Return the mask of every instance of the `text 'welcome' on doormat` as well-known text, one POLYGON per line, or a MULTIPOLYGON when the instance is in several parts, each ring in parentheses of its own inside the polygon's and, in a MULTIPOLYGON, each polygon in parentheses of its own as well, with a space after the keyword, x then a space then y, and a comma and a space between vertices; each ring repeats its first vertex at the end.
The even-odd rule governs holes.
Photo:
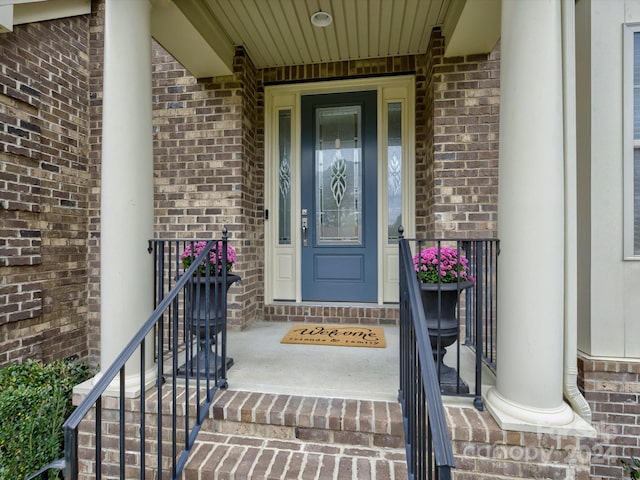
POLYGON ((382 327, 359 326, 345 325, 314 325, 299 324, 293 326, 281 341, 281 343, 290 344, 322 345, 331 346, 363 347, 378 348, 386 348, 386 343, 384 335, 384 331, 382 327))

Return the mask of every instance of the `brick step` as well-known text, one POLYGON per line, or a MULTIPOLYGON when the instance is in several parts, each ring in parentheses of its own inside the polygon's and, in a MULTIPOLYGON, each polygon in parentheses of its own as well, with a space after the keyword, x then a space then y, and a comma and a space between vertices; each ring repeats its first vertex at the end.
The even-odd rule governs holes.
POLYGON ((221 478, 230 479, 335 479, 403 479, 407 477, 401 412, 399 404, 391 402, 269 394, 238 391, 225 391, 218 394, 209 418, 205 421, 183 474, 184 480, 221 478))
POLYGON ((238 391, 222 391, 213 405, 212 415, 203 426, 203 431, 244 434, 271 438, 308 440, 312 442, 400 448, 404 447, 402 415, 400 405, 394 402, 301 396, 257 393, 238 391))
POLYGON ((219 479, 262 479, 273 480, 292 479, 313 480, 338 479, 342 480, 351 479, 403 480, 407 478, 406 459, 404 449, 393 448, 367 447, 309 442, 294 439, 290 440, 271 439, 256 437, 202 432, 199 436, 191 456, 183 472, 182 480, 219 479))

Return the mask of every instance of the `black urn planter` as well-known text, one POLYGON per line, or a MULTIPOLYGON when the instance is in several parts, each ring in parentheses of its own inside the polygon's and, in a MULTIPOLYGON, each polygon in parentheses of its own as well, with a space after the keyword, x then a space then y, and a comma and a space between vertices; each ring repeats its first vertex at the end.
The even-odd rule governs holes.
MULTIPOLYGON (((217 335, 226 327, 226 313, 223 309, 223 302, 231 285, 241 279, 239 275, 227 274, 226 290, 222 284, 222 277, 216 276, 207 277, 203 276, 190 279, 191 284, 186 287, 185 317, 186 324, 193 334, 197 335, 200 346, 198 356, 191 359, 190 373, 194 374, 197 368, 203 375, 206 371, 206 364, 207 334, 208 332, 211 348, 215 344, 217 335)), ((215 372, 216 357, 213 350, 209 350, 209 369, 211 373, 215 372)), ((230 368, 234 362, 232 358, 226 357, 226 369, 230 368)), ((222 359, 218 356, 217 361, 218 375, 222 368, 222 359)), ((181 374, 187 368, 185 363, 180 369, 181 374)))
POLYGON ((442 393, 468 393, 468 386, 458 375, 456 369, 450 367, 443 363, 443 359, 446 353, 446 348, 453 344, 458 339, 459 327, 459 320, 457 316, 457 308, 460 294, 463 290, 472 286, 474 282, 467 281, 458 283, 443 283, 439 284, 420 283, 422 301, 433 354, 436 365, 436 370, 440 375, 440 384, 442 393), (440 338, 440 348, 438 348, 438 338, 440 338))

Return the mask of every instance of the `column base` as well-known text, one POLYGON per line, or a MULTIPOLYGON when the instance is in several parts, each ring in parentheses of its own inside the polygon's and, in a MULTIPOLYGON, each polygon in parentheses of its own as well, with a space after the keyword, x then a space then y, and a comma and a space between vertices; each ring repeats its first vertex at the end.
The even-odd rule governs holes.
POLYGON ((595 437, 595 429, 579 416, 575 414, 568 404, 563 402, 558 408, 548 409, 540 409, 515 403, 504 398, 494 386, 487 391, 485 398, 485 406, 502 429, 515 431, 539 433, 561 433, 589 437, 595 437))
MULTIPOLYGON (((125 398, 138 398, 142 392, 142 387, 139 374, 125 375, 125 398)), ((87 395, 102 376, 103 371, 97 373, 94 377, 74 387, 73 394, 87 395)), ((157 382, 157 367, 155 366, 146 371, 144 376, 145 388, 147 391, 155 386, 157 382)), ((120 387, 119 376, 117 376, 109 385, 105 391, 105 395, 110 396, 119 396, 120 387)))

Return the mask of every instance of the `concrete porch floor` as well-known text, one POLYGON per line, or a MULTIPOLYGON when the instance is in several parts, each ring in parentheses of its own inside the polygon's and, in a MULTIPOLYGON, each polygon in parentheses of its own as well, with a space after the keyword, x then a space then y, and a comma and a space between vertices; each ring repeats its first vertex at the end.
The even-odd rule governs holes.
MULTIPOLYGON (((227 341, 228 356, 232 357, 235 363, 228 372, 229 389, 267 393, 369 400, 397 401, 399 382, 399 326, 383 326, 386 342, 386 348, 347 347, 281 344, 280 340, 294 324, 285 322, 257 322, 244 331, 229 331, 227 341)), ((473 392, 475 377, 475 358, 469 349, 461 348, 461 375, 473 392)), ((471 398, 445 397, 445 404, 471 405, 471 398)), ((456 345, 449 348, 444 362, 455 366, 456 345)), ((485 367, 483 375, 483 389, 494 383, 494 378, 485 367)))
POLYGON ((230 389, 252 392, 357 399, 396 401, 399 387, 399 327, 383 326, 386 342, 386 348, 374 348, 281 344, 281 340, 294 323, 276 322, 257 322, 244 331, 229 331, 227 337, 227 353, 235 362, 227 374, 230 389))

